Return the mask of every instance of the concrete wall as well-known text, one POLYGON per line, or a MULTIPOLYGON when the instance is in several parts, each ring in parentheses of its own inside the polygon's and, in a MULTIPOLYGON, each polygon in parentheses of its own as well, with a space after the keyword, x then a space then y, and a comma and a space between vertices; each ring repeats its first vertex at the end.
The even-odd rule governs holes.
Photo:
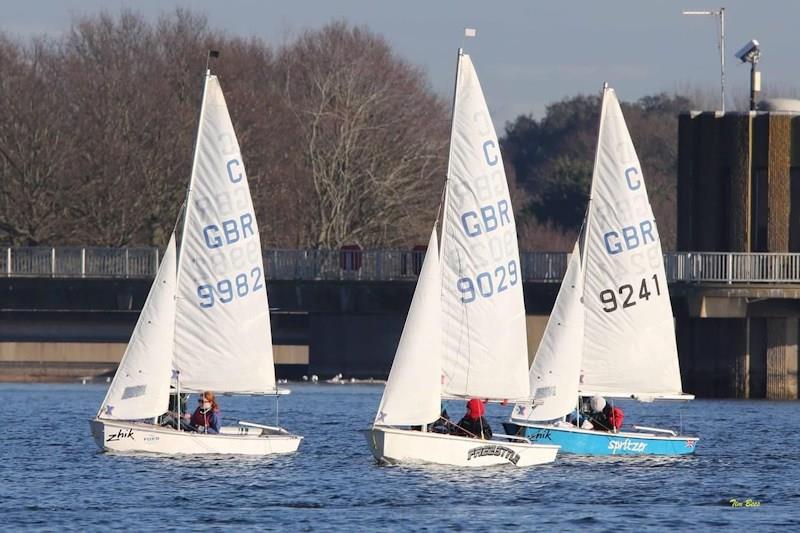
MULTIPOLYGON (((0 342, 0 381, 56 381, 110 376, 115 372, 125 350, 127 343, 85 342, 0 342)), ((309 358, 309 347, 293 345, 274 345, 274 355, 278 377, 295 379, 308 372, 309 358)))
MULTIPOLYGON (((800 252, 800 117, 782 114, 758 113, 694 113, 680 115, 679 122, 678 204, 678 249, 689 251, 756 252, 800 252)), ((680 357, 686 389, 704 396, 785 399, 797 399, 798 337, 794 289, 774 288, 770 294, 763 296, 719 292, 711 296, 700 290, 686 296, 686 314, 676 313, 680 357)))

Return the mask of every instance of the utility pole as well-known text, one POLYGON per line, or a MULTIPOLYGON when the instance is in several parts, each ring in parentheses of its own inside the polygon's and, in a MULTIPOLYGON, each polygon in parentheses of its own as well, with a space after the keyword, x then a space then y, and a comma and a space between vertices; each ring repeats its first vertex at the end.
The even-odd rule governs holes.
POLYGON ((721 93, 721 110, 724 115, 725 111, 725 38, 724 27, 725 7, 720 7, 719 10, 701 11, 683 11, 682 15, 697 15, 714 16, 719 17, 718 47, 720 51, 720 71, 721 93))

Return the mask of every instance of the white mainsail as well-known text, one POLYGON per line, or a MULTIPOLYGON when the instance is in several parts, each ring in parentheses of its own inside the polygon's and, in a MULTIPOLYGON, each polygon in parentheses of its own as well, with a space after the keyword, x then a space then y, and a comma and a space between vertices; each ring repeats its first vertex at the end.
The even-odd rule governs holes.
POLYGON ((583 352, 584 321, 583 292, 583 273, 581 267, 581 255, 577 241, 569 260, 568 266, 554 306, 532 364, 529 376, 532 402, 520 403, 516 405, 511 418, 532 421, 541 421, 559 418, 575 408, 579 385, 579 377, 583 352))
POLYGON ((174 366, 180 373, 180 385, 183 390, 241 393, 266 393, 276 391, 269 314, 259 232, 238 143, 217 77, 207 74, 178 265, 178 299, 175 324, 174 366))
POLYGON ((98 414, 100 418, 123 420, 151 418, 160 415, 166 410, 170 386, 176 298, 176 250, 174 232, 170 239, 158 271, 119 366, 98 414))
POLYGON ((435 227, 431 235, 421 271, 376 418, 374 423, 386 425, 424 425, 439 418, 441 397, 441 272, 435 227))
POLYGON ((580 389, 583 394, 597 393, 612 396, 653 396, 682 394, 672 312, 659 237, 639 162, 614 91, 606 87, 602 103, 599 135, 587 221, 584 303, 586 315, 582 370, 580 389))
POLYGON ((443 370, 444 376, 443 391, 446 396, 514 400, 528 397, 526 326, 516 228, 504 169, 496 134, 473 64, 467 54, 460 54, 454 103, 447 189, 442 232, 442 298, 444 349, 443 370))

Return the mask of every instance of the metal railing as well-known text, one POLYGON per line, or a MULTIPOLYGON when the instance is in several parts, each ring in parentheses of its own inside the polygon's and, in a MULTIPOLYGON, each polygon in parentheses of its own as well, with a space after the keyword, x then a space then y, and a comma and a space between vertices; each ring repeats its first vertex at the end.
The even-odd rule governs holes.
MULTIPOLYGON (((157 269, 160 257, 158 248, 144 248, 16 247, 12 248, 0 248, 0 276, 14 277, 153 278, 157 269)), ((265 250, 263 254, 268 280, 352 280, 375 281, 414 280, 419 273, 424 256, 423 251, 391 250, 265 250)), ((702 283, 763 283, 786 284, 800 283, 800 253, 671 252, 664 254, 668 282, 702 283)), ((562 281, 569 255, 564 252, 522 252, 521 257, 521 270, 524 281, 555 283, 562 281)))
POLYGON ((152 278, 157 270, 160 257, 158 248, 149 247, 129 248, 73 247, 16 247, 12 248, 0 248, 0 276, 26 277, 109 278, 152 278))

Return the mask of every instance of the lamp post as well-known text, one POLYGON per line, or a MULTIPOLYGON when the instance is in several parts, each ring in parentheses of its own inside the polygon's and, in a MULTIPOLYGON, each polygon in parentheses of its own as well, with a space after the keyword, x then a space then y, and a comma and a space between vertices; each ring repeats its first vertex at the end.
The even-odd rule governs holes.
POLYGON ((719 38, 718 45, 720 52, 720 64, 721 98, 721 109, 722 113, 725 113, 725 62, 724 64, 725 48, 724 19, 725 10, 722 6, 719 10, 701 11, 683 11, 682 14, 692 16, 694 15, 719 16, 719 38))
POLYGON ((757 40, 753 39, 746 44, 736 53, 736 57, 743 63, 751 63, 750 82, 750 111, 755 110, 755 99, 756 93, 760 91, 760 72, 756 70, 758 61, 760 57, 761 51, 760 46, 757 40))

